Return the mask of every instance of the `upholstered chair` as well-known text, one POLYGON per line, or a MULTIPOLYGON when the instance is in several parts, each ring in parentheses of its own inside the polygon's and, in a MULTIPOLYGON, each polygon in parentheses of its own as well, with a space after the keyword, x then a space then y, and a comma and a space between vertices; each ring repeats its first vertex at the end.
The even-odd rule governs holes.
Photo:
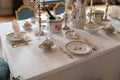
POLYGON ((65 6, 64 2, 58 2, 53 9, 55 13, 55 15, 59 15, 65 12, 65 6))
MULTIPOLYGON (((59 2, 66 1, 64 0, 45 0, 46 4, 47 3, 59 2)), ((44 0, 39 0, 41 2, 44 0)))
POLYGON ((17 20, 21 20, 33 17, 35 17, 35 10, 29 6, 22 6, 18 8, 19 9, 15 11, 16 17, 17 20))

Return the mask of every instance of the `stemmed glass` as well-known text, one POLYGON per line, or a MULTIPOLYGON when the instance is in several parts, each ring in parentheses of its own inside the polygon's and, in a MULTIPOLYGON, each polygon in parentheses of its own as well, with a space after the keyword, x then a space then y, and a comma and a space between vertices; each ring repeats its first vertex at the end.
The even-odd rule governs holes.
POLYGON ((87 23, 93 23, 92 20, 93 13, 92 15, 92 13, 94 8, 93 5, 93 0, 91 0, 90 5, 90 11, 89 18, 89 22, 87 23))
POLYGON ((110 21, 107 19, 107 14, 109 5, 108 1, 106 1, 106 6, 104 19, 102 20, 106 21, 110 21))

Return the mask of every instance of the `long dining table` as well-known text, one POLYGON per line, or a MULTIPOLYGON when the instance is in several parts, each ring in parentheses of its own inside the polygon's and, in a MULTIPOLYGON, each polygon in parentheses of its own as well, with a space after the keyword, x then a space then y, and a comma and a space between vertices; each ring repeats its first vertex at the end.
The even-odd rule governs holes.
MULTIPOLYGON (((73 28, 78 35, 79 33, 80 38, 83 39, 83 38, 89 40, 90 43, 95 45, 98 49, 94 51, 94 50, 87 54, 74 54, 69 52, 73 57, 72 59, 69 57, 58 48, 61 47, 66 50, 66 44, 71 41, 76 41, 76 39, 70 39, 66 37, 64 31, 62 31, 58 33, 53 33, 49 31, 48 32, 45 36, 40 37, 34 36, 34 32, 30 33, 26 32, 28 36, 31 40, 28 45, 21 45, 17 47, 13 48, 10 43, 6 38, 6 35, 12 32, 13 32, 12 26, 12 22, 6 22, 4 23, 0 23, 0 31, 3 54, 5 59, 9 65, 11 73, 11 75, 15 77, 20 76, 24 79, 27 80, 120 80, 119 74, 120 76, 120 34, 116 32, 113 34, 106 34, 102 29, 97 32, 99 33, 92 34, 88 32, 83 29, 77 29, 73 28), (51 50, 45 51, 39 47, 39 46, 43 40, 44 41, 46 37, 49 37, 53 41, 56 46, 51 50)), ((110 18, 110 21, 107 23, 111 23, 119 32, 120 28, 120 21, 116 20, 110 18)), ((26 31, 22 28, 26 20, 21 20, 19 21, 18 21, 20 28, 21 31, 26 31)), ((34 28, 35 26, 36 25, 32 26, 34 28)))

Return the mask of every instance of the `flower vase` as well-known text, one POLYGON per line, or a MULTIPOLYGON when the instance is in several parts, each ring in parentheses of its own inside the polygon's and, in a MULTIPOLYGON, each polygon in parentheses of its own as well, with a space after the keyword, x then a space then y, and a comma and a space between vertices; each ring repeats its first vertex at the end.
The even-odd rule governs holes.
POLYGON ((63 19, 54 19, 56 20, 51 20, 49 21, 50 25, 50 28, 49 28, 51 32, 56 33, 61 32, 63 19))

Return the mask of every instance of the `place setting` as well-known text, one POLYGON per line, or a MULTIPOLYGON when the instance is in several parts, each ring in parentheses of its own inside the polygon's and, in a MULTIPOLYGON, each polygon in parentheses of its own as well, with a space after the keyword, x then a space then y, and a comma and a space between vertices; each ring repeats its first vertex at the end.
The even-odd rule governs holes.
MULTIPOLYGON (((98 47, 92 43, 87 39, 83 37, 74 30, 67 30, 64 34, 67 39, 71 39, 73 41, 79 41, 83 43, 85 43, 91 46, 94 51, 97 51, 98 49, 98 47)), ((91 30, 90 33, 92 32, 92 34, 97 33, 97 31, 93 31, 93 33, 91 30)))
POLYGON ((87 41, 74 40, 72 41, 67 42, 64 46, 64 48, 60 46, 59 45, 59 50, 63 52, 65 54, 67 54, 65 55, 72 59, 74 59, 76 55, 77 56, 82 56, 87 55, 93 52, 94 50, 96 52, 98 49, 98 47, 91 43, 86 40, 87 41))
POLYGON ((26 32, 24 32, 20 31, 20 29, 19 25, 17 21, 13 20, 12 22, 12 26, 13 32, 10 33, 6 35, 6 38, 12 46, 14 48, 19 46, 23 44, 28 45, 31 40, 26 38, 28 38, 28 37, 26 32))
POLYGON ((81 56, 89 54, 93 52, 99 51, 98 50, 99 48, 89 40, 81 36, 79 35, 81 34, 76 34, 78 33, 74 30, 67 30, 64 34, 66 38, 71 39, 69 42, 65 43, 64 48, 60 46, 59 45, 59 50, 63 52, 65 54, 70 58, 73 59, 74 57, 74 55, 80 55, 81 56))
POLYGON ((92 51, 92 47, 84 42, 78 41, 73 41, 69 42, 65 45, 66 49, 67 50, 72 53, 75 54, 81 54, 81 55, 90 53, 92 51))

